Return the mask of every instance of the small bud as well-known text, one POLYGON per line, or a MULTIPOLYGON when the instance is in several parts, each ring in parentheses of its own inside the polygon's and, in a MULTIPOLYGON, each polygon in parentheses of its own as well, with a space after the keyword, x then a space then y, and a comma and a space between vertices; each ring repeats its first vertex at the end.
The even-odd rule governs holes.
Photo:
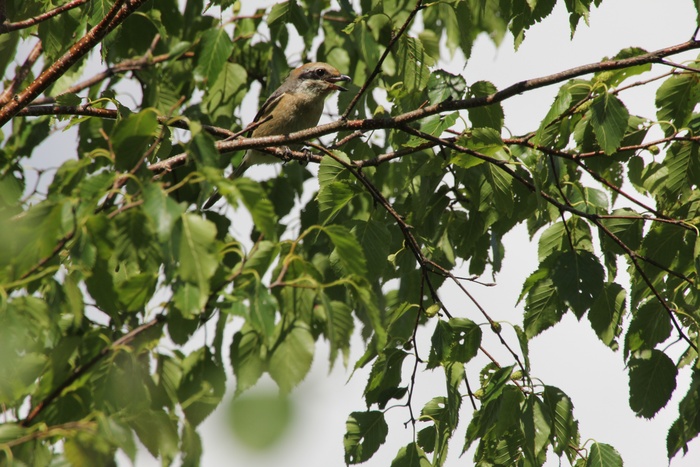
POLYGON ((434 303, 425 310, 425 314, 430 318, 434 317, 439 311, 441 307, 440 308, 440 304, 434 303))

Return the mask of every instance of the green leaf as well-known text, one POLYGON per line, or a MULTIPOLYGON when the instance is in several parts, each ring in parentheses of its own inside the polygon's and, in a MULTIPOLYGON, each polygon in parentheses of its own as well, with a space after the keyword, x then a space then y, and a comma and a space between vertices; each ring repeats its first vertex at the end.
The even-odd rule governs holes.
POLYGON ((460 99, 464 97, 467 88, 465 78, 460 75, 454 75, 443 70, 435 70, 430 75, 427 87, 431 103, 436 104, 444 101, 448 99, 460 99))
MULTIPOLYGON (((617 86, 628 78, 637 75, 644 73, 652 69, 651 63, 647 63, 641 65, 622 68, 617 70, 607 70, 596 73, 594 79, 595 81, 605 83, 607 86, 612 87, 617 86)), ((622 50, 611 59, 616 60, 620 60, 637 57, 649 53, 645 50, 637 47, 630 47, 622 50)))
POLYGON ((148 184, 143 188, 144 202, 144 213, 150 220, 152 225, 155 226, 158 238, 161 242, 165 242, 170 239, 175 225, 177 221, 185 211, 185 207, 176 202, 163 191, 163 187, 157 184, 148 184))
POLYGON ((587 251, 580 250, 575 252, 569 251, 556 255, 553 259, 553 266, 552 271, 553 283, 558 295, 558 299, 562 300, 569 306, 579 319, 591 307, 603 288, 604 271, 597 258, 587 251))
POLYGON ((313 358, 315 344, 314 339, 305 324, 296 321, 288 331, 284 331, 273 349, 270 357, 268 371, 283 393, 288 393, 303 380, 310 369, 313 358))
POLYGON ((609 93, 604 93, 593 100, 590 111, 590 121, 598 143, 607 156, 613 154, 619 146, 625 134, 629 117, 629 113, 623 103, 616 97, 609 93))
POLYGON ((339 225, 331 225, 323 228, 324 232, 327 233, 331 241, 335 247, 331 257, 331 261, 337 260, 346 274, 355 274, 362 277, 367 276, 367 269, 366 260, 362 249, 359 243, 353 234, 346 227, 339 225))
POLYGON ((550 439, 550 435, 552 430, 550 412, 541 399, 535 395, 531 395, 526 398, 522 415, 523 428, 524 438, 524 449, 526 456, 535 465, 543 463, 546 458, 546 452, 550 439))
POLYGON ((688 122, 691 115, 695 107, 700 101, 700 77, 693 73, 684 73, 680 74, 675 74, 664 81, 658 89, 656 95, 657 118, 661 122, 666 136, 670 135, 684 127, 688 122))
POLYGON ((294 420, 293 405, 287 397, 258 391, 241 397, 234 398, 230 406, 228 419, 233 433, 239 442, 247 447, 260 452, 265 452, 272 448, 280 442, 294 420))
POLYGON ((144 410, 135 414, 133 418, 129 422, 141 442, 154 457, 159 457, 159 455, 165 459, 172 459, 178 454, 178 436, 175 422, 164 412, 160 410, 144 410))
POLYGON ((523 323, 527 337, 531 339, 538 334, 552 326, 560 321, 565 310, 564 304, 559 299, 557 290, 552 280, 548 278, 538 281, 535 285, 531 287, 526 297, 525 312, 523 323))
POLYGON ((203 307, 207 300, 210 288, 209 281, 219 265, 215 253, 216 226, 211 222, 191 213, 184 213, 177 224, 173 235, 175 244, 178 248, 180 264, 179 273, 181 278, 197 286, 200 292, 200 307, 203 307))
POLYGON ((663 164, 668 170, 668 176, 664 184, 669 193, 670 199, 676 199, 681 193, 685 193, 692 189, 694 182, 700 175, 700 153, 696 144, 686 141, 672 144, 667 152, 663 164))
POLYGON ((427 368, 434 368, 440 364, 445 365, 454 362, 466 363, 477 355, 481 343, 482 333, 480 328, 473 322, 465 318, 453 318, 448 321, 439 320, 431 340, 432 343, 427 368))
POLYGON ((353 199, 356 195, 355 191, 347 183, 335 181, 321 185, 317 198, 319 204, 320 216, 321 220, 325 222, 331 222, 341 210, 347 206, 353 199))
POLYGON ((640 352, 629 361, 630 408, 640 417, 651 418, 668 403, 676 387, 676 378, 678 371, 674 363, 665 353, 655 349, 640 352))
POLYGON ((272 204, 266 195, 259 183, 247 178, 239 178, 234 182, 244 204, 251 214, 256 229, 265 235, 266 239, 273 240, 277 238, 277 223, 278 219, 276 215, 272 204))
POLYGON ((359 221, 354 224, 351 232, 361 245, 367 264, 367 273, 370 278, 377 278, 382 277, 389 264, 388 258, 391 241, 391 235, 388 228, 384 223, 371 219, 367 221, 359 221))
POLYGON ((398 42, 397 52, 398 70, 400 78, 402 79, 405 90, 409 92, 422 91, 427 85, 430 74, 428 67, 433 64, 433 60, 425 51, 420 41, 404 34, 400 38, 398 42))
POLYGON ((670 317, 659 301, 655 299, 651 299, 643 304, 635 313, 625 336, 625 345, 624 354, 626 359, 632 353, 642 350, 650 350, 669 338, 673 329, 670 317))
POLYGON ((509 217, 512 215, 514 207, 514 202, 512 181, 512 177, 509 175, 499 167, 493 164, 488 164, 487 178, 492 187, 495 201, 505 216, 509 217))
POLYGON ((265 362, 262 356, 262 339, 259 334, 248 327, 244 327, 242 330, 235 333, 233 339, 230 350, 231 365, 236 379, 236 396, 255 385, 265 370, 265 362))
POLYGON ((554 452, 559 455, 566 453, 570 463, 577 457, 578 453, 574 448, 579 445, 579 438, 578 423, 574 417, 573 412, 573 404, 570 398, 558 388, 551 386, 545 386, 543 394, 543 400, 550 412, 550 416, 552 423, 553 440, 552 443, 554 452))
POLYGON ((432 465, 421 448, 415 443, 411 443, 400 449, 391 464, 391 467, 431 467, 432 465))
POLYGON ((177 392, 181 407, 189 423, 195 427, 213 412, 219 404, 226 390, 226 375, 223 366, 218 362, 208 348, 204 347, 187 356, 182 364, 183 373, 177 392))
POLYGON ((354 323, 351 308, 343 302, 329 300, 327 294, 321 294, 321 299, 326 317, 326 336, 329 342, 330 348, 329 360, 332 368, 339 351, 343 351, 344 361, 346 365, 350 349, 350 340, 354 327, 354 323))
POLYGON ((615 448, 607 444, 597 442, 593 442, 590 447, 590 451, 585 466, 588 467, 622 467, 623 463, 622 458, 615 448))
POLYGON ((384 418, 384 413, 377 411, 369 411, 367 412, 354 412, 350 414, 346 423, 346 431, 343 441, 345 453, 345 460, 346 464, 359 464, 369 460, 385 441, 388 433, 388 427, 384 418))
POLYGON ((129 115, 119 120, 114 127, 111 135, 110 140, 115 156, 115 166, 118 170, 125 171, 130 171, 145 157, 145 153, 148 146, 154 142, 155 137, 158 126, 157 114, 154 109, 146 109, 138 113, 129 115))
POLYGON ((686 394, 679 405, 679 416, 673 423, 668 433, 667 440, 667 453, 670 461, 682 448, 684 455, 688 453, 688 442, 697 437, 700 432, 700 370, 694 367, 691 383, 686 394))
POLYGON ((404 359, 408 354, 401 349, 391 349, 380 355, 373 365, 370 374, 369 379, 364 392, 367 405, 378 404, 380 409, 384 408, 389 400, 393 399, 400 399, 405 394, 407 389, 398 385, 401 383, 401 367, 404 359))
POLYGON ((197 63, 195 67, 195 72, 199 79, 203 79, 211 85, 215 83, 217 79, 233 50, 233 44, 226 30, 218 27, 207 30, 202 34, 197 55, 197 63))
MULTIPOLYGON (((480 127, 491 128, 500 133, 504 123, 504 113, 500 103, 490 104, 491 105, 469 108, 468 111, 469 119, 473 127, 480 127)), ((497 92, 497 88, 491 83, 487 81, 477 81, 470 86, 468 95, 474 98, 485 97, 493 94, 497 92)))
MULTIPOLYGON (((626 246, 635 251, 640 247, 643 233, 644 222, 640 219, 636 218, 640 216, 636 211, 627 208, 613 210, 610 218, 606 218, 601 221, 604 226, 619 239, 624 242, 626 246)), ((624 253, 623 249, 601 231, 601 239, 606 250, 611 251, 618 255, 624 253)))
POLYGON ((614 350, 618 348, 616 338, 620 335, 622 328, 622 319, 624 315, 626 306, 626 291, 618 283, 609 283, 604 286, 602 292, 594 301, 588 314, 589 319, 592 327, 598 336, 603 342, 614 350))

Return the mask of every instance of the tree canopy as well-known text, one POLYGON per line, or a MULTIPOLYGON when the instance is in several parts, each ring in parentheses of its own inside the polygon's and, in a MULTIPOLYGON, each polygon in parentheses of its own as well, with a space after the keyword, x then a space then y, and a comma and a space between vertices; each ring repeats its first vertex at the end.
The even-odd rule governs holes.
MULTIPOLYGON (((362 464, 375 454, 395 427, 386 422, 387 411, 403 411, 412 429, 391 466, 444 466, 448 450, 471 452, 475 465, 540 466, 553 457, 574 466, 623 465, 615 447, 579 429, 575 401, 532 371, 528 345, 571 312, 627 365, 630 410, 643 419, 653 418, 677 392, 683 394, 666 440, 668 459, 685 454, 700 431, 700 277, 700 73, 698 60, 678 62, 673 57, 700 48, 697 31, 688 31, 688 41, 653 50, 629 47, 599 61, 498 87, 493 83, 442 69, 443 60, 469 59, 476 38, 484 33, 497 45, 510 33, 517 49, 533 26, 552 13, 556 0, 394 0, 282 1, 245 15, 238 0, 165 0, 0 0, 0 132, 0 465, 114 465, 117 452, 135 460, 138 441, 165 465, 200 466, 203 443, 197 428, 219 405, 230 405, 232 429, 262 448, 275 440, 274 430, 251 423, 267 416, 289 417, 284 398, 305 378, 315 357, 370 373, 362 396, 367 406, 347 415, 344 463, 362 464), (328 61, 354 81, 318 127, 286 135, 247 139, 249 117, 294 67, 308 61, 328 61), (473 290, 496 283, 507 255, 502 238, 522 225, 537 243, 538 268, 522 280, 523 315, 506 322, 493 319, 490 304, 475 300, 473 290), (548 113, 521 134, 511 133, 502 105, 511 98, 551 87, 559 89, 548 113), (224 176, 249 148, 258 148, 287 161, 279 175, 263 181, 224 176), (654 115, 633 115, 626 100, 633 90, 655 86, 654 115), (76 133, 71 147, 55 146, 55 160, 35 162, 36 150, 66 128, 76 133), (445 381, 426 404, 416 404, 413 389, 427 369, 445 381), (265 374, 277 384, 282 398, 258 399, 247 396, 265 374), (441 298, 446 283, 460 290, 463 306, 451 307, 441 298), (228 207, 204 210, 202 204, 217 189, 228 207), (360 333, 365 353, 350 361, 351 337, 360 333), (308 152, 283 149, 292 142, 305 142, 308 152), (328 355, 315 355, 318 341, 328 342, 328 355), (689 384, 678 385, 680 371, 690 374, 689 384), (239 221, 245 213, 253 220, 249 230, 239 221), (234 386, 235 400, 226 400, 226 388, 234 386), (206 341, 193 336, 205 326, 206 341)), ((572 36, 602 0, 564 0, 572 36)))

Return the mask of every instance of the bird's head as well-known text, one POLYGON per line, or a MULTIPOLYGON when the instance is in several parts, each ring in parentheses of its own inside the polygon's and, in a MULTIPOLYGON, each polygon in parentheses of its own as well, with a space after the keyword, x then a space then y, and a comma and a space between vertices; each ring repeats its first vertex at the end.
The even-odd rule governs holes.
POLYGON ((323 95, 327 95, 333 91, 347 91, 347 89, 337 84, 340 82, 347 82, 352 81, 350 77, 342 74, 335 68, 327 63, 319 62, 307 63, 293 70, 285 82, 290 91, 302 92, 306 92, 323 95))

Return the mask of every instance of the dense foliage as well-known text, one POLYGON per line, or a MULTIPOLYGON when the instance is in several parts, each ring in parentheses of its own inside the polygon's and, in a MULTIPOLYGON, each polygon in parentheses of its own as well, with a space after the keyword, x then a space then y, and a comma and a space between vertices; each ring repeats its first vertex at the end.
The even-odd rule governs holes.
MULTIPOLYGON (((202 442, 196 428, 222 401, 228 384, 241 396, 267 372, 285 395, 307 376, 318 340, 328 341, 330 362, 372 369, 364 393, 367 410, 348 414, 344 462, 355 465, 371 458, 393 428, 384 419, 387 406, 403 406, 416 429, 392 465, 443 465, 448 450, 474 447, 476 465, 541 465, 555 455, 572 465, 623 465, 615 448, 579 431, 571 398, 531 373, 527 343, 571 313, 587 321, 603 343, 618 352, 629 368, 629 408, 641 417, 652 418, 678 390, 685 394, 666 440, 669 459, 684 451, 700 431, 700 365, 697 352, 700 317, 700 135, 700 77, 696 63, 674 64, 673 55, 700 47, 695 39, 657 51, 627 48, 611 59, 497 89, 492 83, 449 73, 438 67, 440 57, 469 56, 475 38, 483 32, 499 44, 508 30, 521 45, 527 30, 552 12, 556 0, 346 1, 287 1, 242 17, 237 1, 115 0, 9 0, 0 2, 0 60, 4 89, 0 97, 0 392, 0 465, 111 465, 118 450, 134 459, 136 438, 165 464, 199 465, 202 442), (264 139, 226 138, 245 133, 244 98, 269 95, 293 67, 307 60, 327 61, 354 79, 350 91, 341 95, 328 124, 296 134, 264 139), (523 223, 539 241, 537 270, 523 280, 521 299, 526 309, 520 326, 494 321, 470 293, 486 270, 498 274, 505 254, 502 237, 523 223), (317 141, 309 152, 290 154, 311 164, 287 163, 278 177, 259 183, 247 178, 228 180, 223 174, 250 147, 264 147, 281 157, 288 141, 317 141), (560 87, 549 113, 526 134, 509 135, 500 102, 545 86, 560 87), (56 151, 56 170, 34 170, 31 155, 60 128, 78 128, 76 145, 56 151), (626 90, 657 83, 656 115, 631 115, 625 104, 626 90), (412 388, 424 369, 444 373, 445 384, 424 407, 415 407, 412 388), (255 227, 243 234, 231 210, 203 211, 200 206, 216 188, 229 204, 250 213, 255 227), (449 281, 463 290, 465 307, 449 310, 440 299, 440 286, 449 281), (348 362, 351 337, 359 327, 367 350, 357 362, 348 362), (192 347, 191 336, 205 324, 214 332, 206 345, 192 347), (496 346, 510 357, 495 359, 485 335, 495 335, 496 346), (680 370, 693 373, 689 387, 676 387, 680 370), (429 343, 416 340, 417 329, 435 328, 429 343), (479 354, 492 359, 482 369, 468 363, 479 354), (454 275, 465 264, 473 279, 454 275), (105 71, 90 73, 99 60, 105 71)), ((564 0, 573 32, 601 0, 564 0)), ((235 410, 233 424, 250 405, 235 410)))

